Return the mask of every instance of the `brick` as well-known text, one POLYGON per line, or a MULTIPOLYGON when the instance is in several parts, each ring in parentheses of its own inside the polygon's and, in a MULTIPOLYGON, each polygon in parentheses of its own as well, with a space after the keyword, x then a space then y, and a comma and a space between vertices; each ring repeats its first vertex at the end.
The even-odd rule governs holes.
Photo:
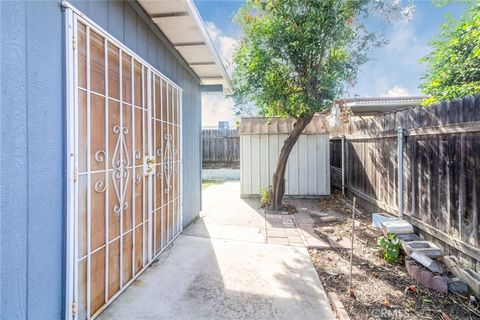
POLYGON ((407 271, 411 278, 418 282, 419 279, 419 275, 420 269, 415 263, 411 262, 405 267, 407 267, 407 271))
POLYGON ((285 238, 267 237, 267 243, 272 244, 285 245, 289 245, 288 239, 286 238, 285 238))
POLYGON ((295 222, 298 224, 313 224, 314 222, 314 220, 310 217, 307 217, 303 218, 295 218, 295 222))
POLYGON ((289 242, 292 243, 303 243, 302 238, 299 236, 289 236, 287 237, 289 242))
POLYGON ((448 293, 448 284, 446 279, 440 276, 433 276, 431 280, 430 279, 429 288, 430 288, 439 292, 446 294, 448 293))
POLYGON ((426 270, 423 270, 419 272, 418 281, 420 283, 424 286, 426 287, 430 287, 430 283, 433 277, 432 273, 431 272, 426 270))
POLYGON ((285 230, 286 229, 280 228, 270 228, 272 229, 267 229, 267 233, 266 231, 268 237, 285 237, 287 236, 285 230))
POLYGON ((339 320, 350 320, 350 319, 343 305, 336 294, 337 293, 332 292, 328 292, 327 296, 328 296, 331 305, 333 310, 334 310, 339 320))
POLYGON ((281 220, 277 219, 266 219, 266 222, 267 226, 275 227, 276 228, 283 227, 283 222, 282 224, 281 220))
POLYGON ((300 236, 300 233, 298 229, 294 228, 295 229, 285 229, 287 237, 288 236, 300 236))
POLYGON ((313 225, 309 225, 301 224, 300 226, 299 224, 299 229, 303 231, 305 233, 312 236, 315 236, 315 234, 314 230, 313 225))

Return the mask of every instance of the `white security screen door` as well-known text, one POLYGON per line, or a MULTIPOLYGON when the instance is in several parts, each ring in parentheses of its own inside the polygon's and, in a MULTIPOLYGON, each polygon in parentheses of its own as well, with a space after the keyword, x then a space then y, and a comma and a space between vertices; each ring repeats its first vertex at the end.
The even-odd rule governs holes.
POLYGON ((182 230, 180 174, 181 170, 180 136, 181 132, 181 89, 157 71, 87 19, 70 11, 67 15, 67 47, 67 74, 69 123, 68 127, 70 164, 72 171, 69 182, 69 269, 67 302, 73 309, 66 316, 76 319, 93 319, 132 282, 169 244, 182 230))

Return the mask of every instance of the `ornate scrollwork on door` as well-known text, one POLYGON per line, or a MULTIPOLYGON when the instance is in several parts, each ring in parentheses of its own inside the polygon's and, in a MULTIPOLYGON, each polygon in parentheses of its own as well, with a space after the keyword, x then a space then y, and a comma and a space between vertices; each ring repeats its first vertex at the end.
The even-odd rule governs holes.
POLYGON ((165 134, 164 136, 165 144, 164 148, 163 169, 166 181, 165 192, 169 193, 170 192, 172 188, 171 183, 171 179, 173 171, 174 163, 173 153, 172 146, 172 135, 170 134, 165 134))
POLYGON ((125 137, 128 133, 128 129, 124 127, 121 128, 117 125, 112 128, 113 132, 118 135, 116 144, 115 149, 112 160, 112 166, 114 170, 112 174, 112 177, 114 188, 117 198, 118 203, 114 205, 113 209, 116 214, 120 213, 124 209, 128 208, 128 203, 125 199, 127 188, 128 183, 129 172, 127 168, 130 163, 129 158, 127 146, 125 137))

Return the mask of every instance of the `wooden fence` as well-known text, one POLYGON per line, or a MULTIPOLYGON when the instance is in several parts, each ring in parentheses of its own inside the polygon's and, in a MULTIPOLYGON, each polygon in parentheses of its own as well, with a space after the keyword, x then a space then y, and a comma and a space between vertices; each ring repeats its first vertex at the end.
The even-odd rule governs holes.
POLYGON ((202 132, 202 164, 204 168, 239 168, 240 162, 240 139, 238 134, 238 130, 234 129, 225 130, 211 129, 204 129, 202 132))
POLYGON ((440 244, 446 253, 455 253, 480 270, 480 94, 473 97, 469 96, 427 107, 416 107, 385 114, 368 119, 347 122, 336 128, 331 141, 331 160, 332 171, 342 173, 341 146, 340 134, 345 135, 344 171, 345 175, 345 186, 349 195, 356 195, 368 207, 382 209, 396 215, 399 210, 399 188, 403 187, 403 205, 404 217, 420 230, 425 237, 440 244), (403 174, 398 174, 398 127, 404 128, 403 149, 400 155, 403 159, 403 174))

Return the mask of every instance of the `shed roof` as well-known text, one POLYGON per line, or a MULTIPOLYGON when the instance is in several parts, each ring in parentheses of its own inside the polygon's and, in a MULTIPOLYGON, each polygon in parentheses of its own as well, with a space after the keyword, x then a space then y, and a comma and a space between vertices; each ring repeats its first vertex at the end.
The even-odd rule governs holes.
POLYGON ((401 97, 364 97, 346 98, 342 99, 352 112, 355 115, 363 116, 381 114, 381 113, 390 112, 409 107, 416 106, 420 105, 423 100, 429 97, 425 96, 405 96, 401 97))
POLYGON ((195 5, 192 0, 137 0, 140 4, 162 32, 168 39, 179 53, 198 76, 202 85, 222 86, 225 94, 231 94, 231 85, 229 77, 217 51, 210 38, 203 21, 195 5))
MULTIPOLYGON (((256 134, 288 134, 293 130, 293 126, 295 122, 295 118, 273 118, 271 119, 263 117, 251 117, 247 118, 242 118, 239 130, 239 134, 243 135, 256 134)), ((319 134, 328 133, 326 122, 326 116, 314 116, 310 124, 307 126, 302 134, 319 134)))

